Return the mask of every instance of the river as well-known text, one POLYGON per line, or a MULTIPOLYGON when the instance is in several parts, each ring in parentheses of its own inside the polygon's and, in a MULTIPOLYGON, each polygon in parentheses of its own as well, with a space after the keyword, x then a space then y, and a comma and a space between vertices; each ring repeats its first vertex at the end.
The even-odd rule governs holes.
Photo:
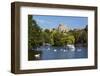
POLYGON ((37 50, 38 51, 42 51, 41 58, 39 59, 44 60, 51 60, 55 59, 53 60, 58 59, 75 59, 84 58, 88 58, 88 52, 87 47, 81 47, 83 46, 79 47, 75 47, 75 49, 73 49, 69 48, 69 49, 62 47, 46 46, 40 46, 42 47, 38 47, 37 50))

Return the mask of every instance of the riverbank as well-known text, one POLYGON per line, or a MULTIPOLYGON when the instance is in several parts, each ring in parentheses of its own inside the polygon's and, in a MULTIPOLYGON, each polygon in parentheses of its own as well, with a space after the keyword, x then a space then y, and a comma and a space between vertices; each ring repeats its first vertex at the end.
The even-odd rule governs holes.
POLYGON ((75 44, 75 47, 88 47, 88 44, 86 43, 82 44, 78 43, 80 44, 75 44))

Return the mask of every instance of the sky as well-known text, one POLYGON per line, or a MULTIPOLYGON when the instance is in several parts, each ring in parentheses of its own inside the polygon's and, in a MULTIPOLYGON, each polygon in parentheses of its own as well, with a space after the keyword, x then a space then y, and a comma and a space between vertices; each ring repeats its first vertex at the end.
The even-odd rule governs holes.
POLYGON ((85 28, 86 25, 88 25, 88 18, 86 17, 79 17, 75 16, 77 17, 73 16, 54 16, 40 15, 33 15, 33 19, 36 20, 37 24, 42 28, 44 29, 48 29, 57 28, 59 24, 62 24, 67 27, 71 29, 84 28, 85 28))

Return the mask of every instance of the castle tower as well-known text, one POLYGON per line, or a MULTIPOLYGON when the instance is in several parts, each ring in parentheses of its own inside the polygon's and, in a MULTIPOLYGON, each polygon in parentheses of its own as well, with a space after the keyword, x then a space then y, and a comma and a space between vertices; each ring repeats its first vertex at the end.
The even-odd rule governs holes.
POLYGON ((59 24, 58 29, 58 31, 63 32, 68 32, 69 31, 68 27, 64 26, 63 24, 59 24))

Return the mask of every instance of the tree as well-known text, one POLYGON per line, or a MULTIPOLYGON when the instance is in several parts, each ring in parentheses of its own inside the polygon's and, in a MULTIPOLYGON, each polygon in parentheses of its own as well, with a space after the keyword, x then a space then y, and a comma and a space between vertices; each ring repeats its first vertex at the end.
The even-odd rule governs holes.
POLYGON ((49 29, 45 29, 44 31, 49 34, 50 32, 50 30, 49 29))
POLYGON ((87 39, 88 41, 87 36, 87 32, 84 30, 82 30, 82 32, 79 37, 79 41, 78 39, 79 42, 85 44, 83 43, 87 43, 87 39))
POLYGON ((87 32, 88 30, 88 25, 86 25, 87 26, 83 29, 87 32))
POLYGON ((70 32, 74 37, 75 39, 75 44, 79 43, 78 42, 79 36, 81 31, 79 30, 74 30, 70 32))
POLYGON ((39 47, 37 46, 42 45, 43 42, 41 38, 42 38, 42 31, 40 30, 42 30, 38 25, 35 20, 34 20, 32 15, 29 15, 28 18, 28 45, 29 49, 32 49, 34 47, 39 47))
POLYGON ((61 38, 61 41, 63 45, 74 44, 75 43, 75 39, 73 35, 68 35, 66 36, 61 38))
POLYGON ((44 31, 43 34, 44 43, 50 43, 50 37, 49 33, 48 33, 44 31))
POLYGON ((61 33, 57 31, 57 32, 53 34, 53 36, 54 46, 62 46, 62 44, 61 40, 62 34, 61 33))
POLYGON ((32 23, 33 25, 32 19, 32 15, 29 15, 28 18, 28 47, 29 49, 32 48, 32 29, 33 31, 32 23))

